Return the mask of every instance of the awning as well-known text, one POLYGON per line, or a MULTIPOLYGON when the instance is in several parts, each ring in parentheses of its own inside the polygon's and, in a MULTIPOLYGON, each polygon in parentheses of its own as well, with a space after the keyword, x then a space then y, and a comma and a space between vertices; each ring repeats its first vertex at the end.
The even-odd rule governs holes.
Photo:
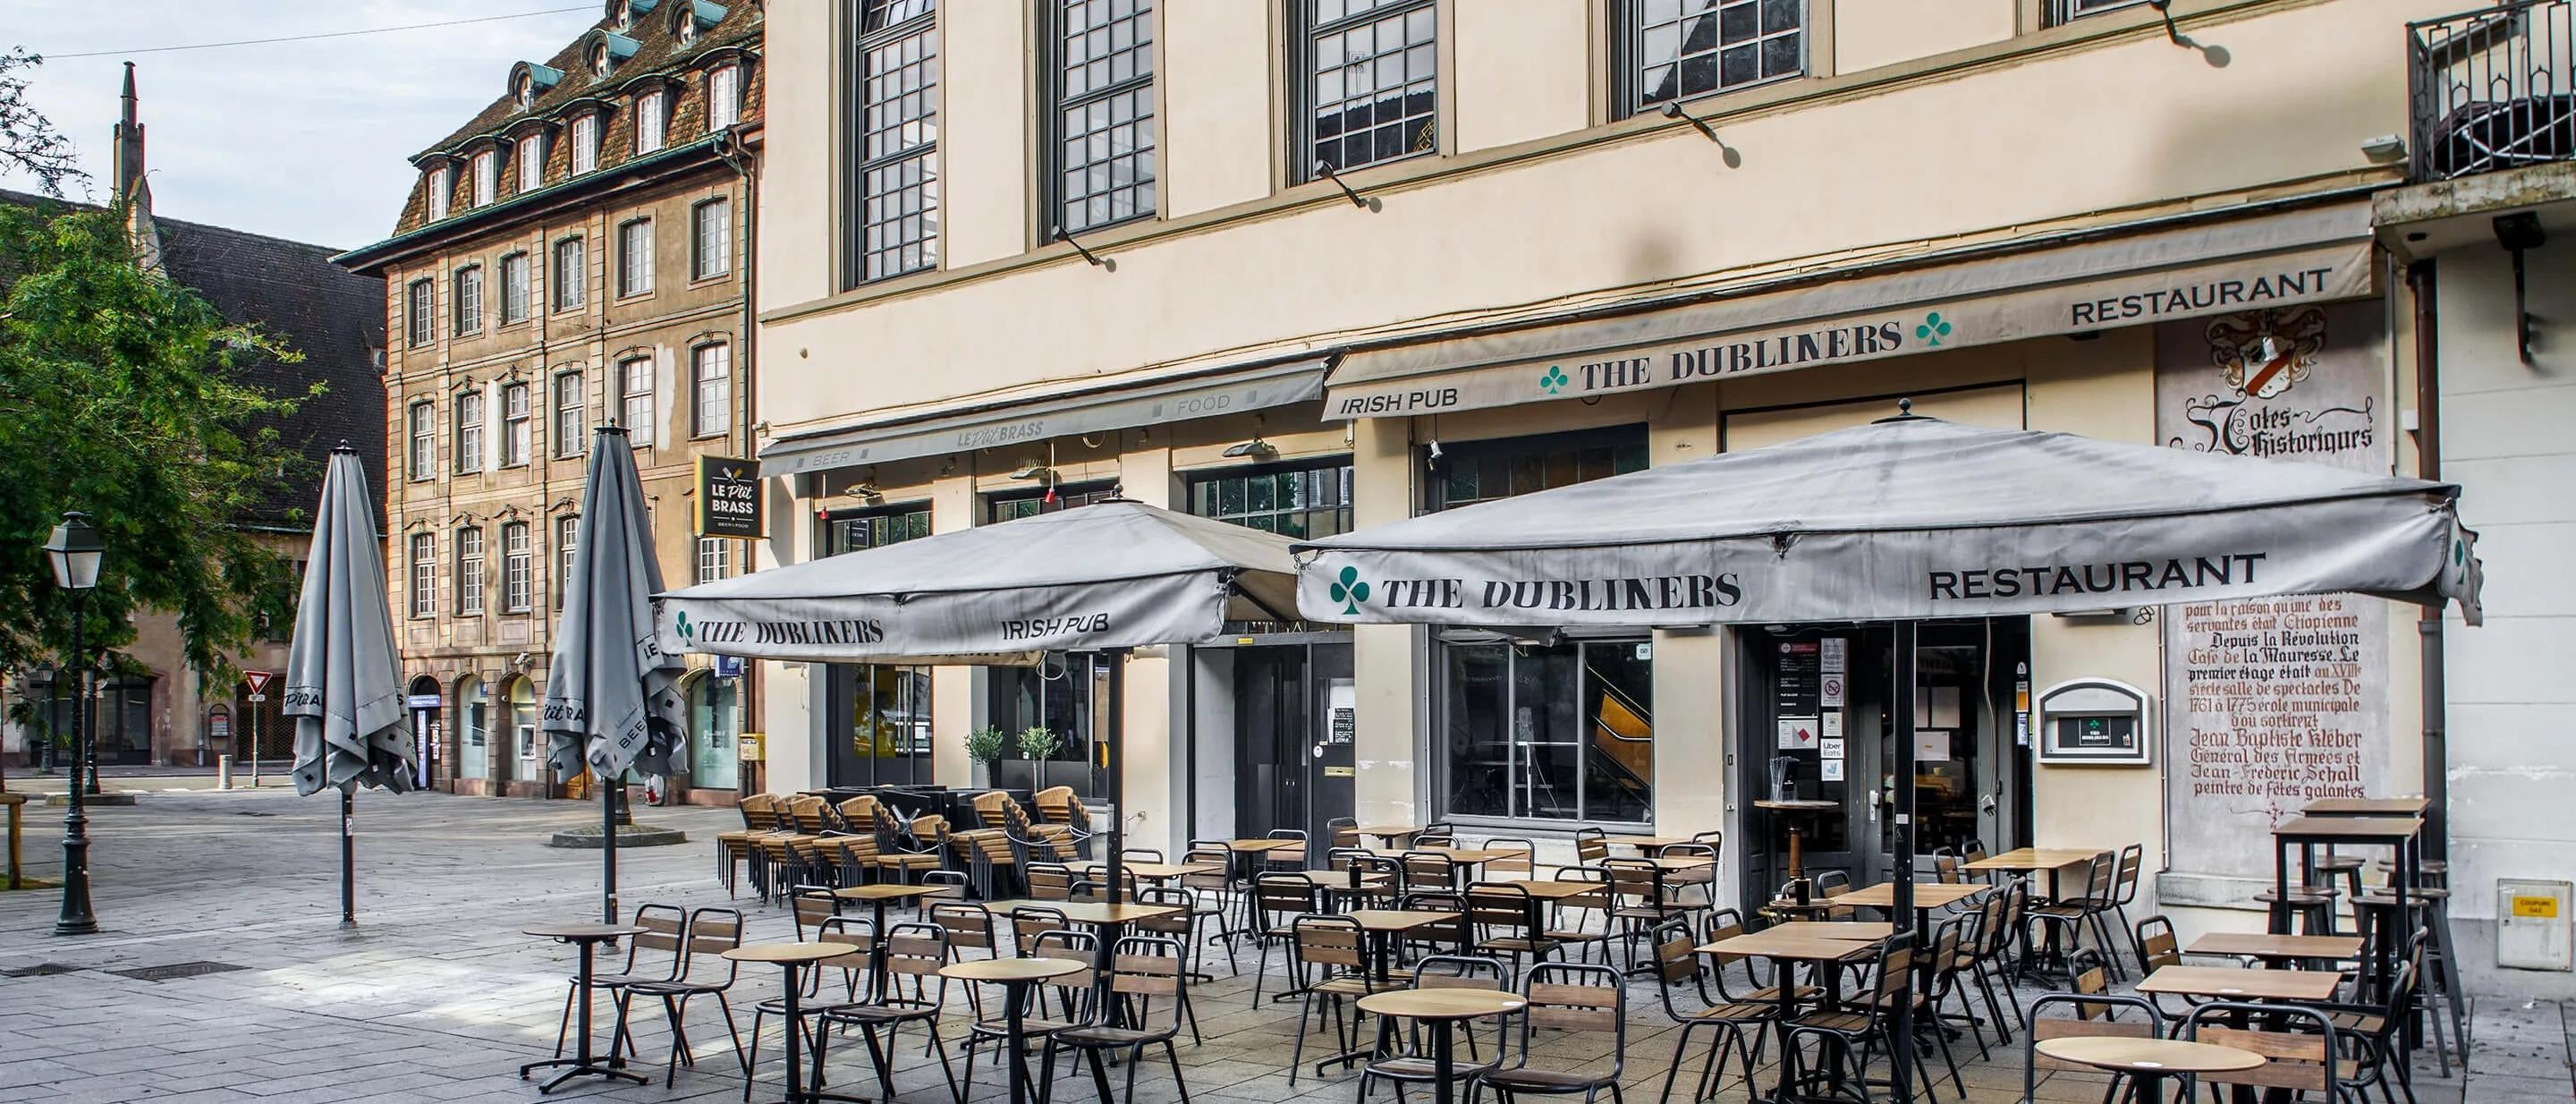
POLYGON ((1273 408, 1320 398, 1329 357, 1309 357, 1142 383, 1096 387, 1012 401, 991 401, 793 435, 778 439, 760 453, 762 477, 771 477, 871 464, 1273 408))
POLYGON ((1325 416, 1340 419, 1424 414, 1607 395, 1738 376, 1833 366, 1899 355, 2142 324, 2168 319, 2359 297, 2372 292, 2374 270, 2367 204, 2342 204, 1834 281, 1788 290, 1756 290, 1685 306, 1351 353, 1330 373, 1325 416))

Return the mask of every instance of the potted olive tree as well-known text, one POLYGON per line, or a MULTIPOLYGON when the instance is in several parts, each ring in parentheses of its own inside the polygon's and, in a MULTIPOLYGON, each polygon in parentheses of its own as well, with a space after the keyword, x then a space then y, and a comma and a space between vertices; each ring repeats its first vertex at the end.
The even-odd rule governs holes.
POLYGON ((965 750, 974 766, 975 784, 979 789, 992 787, 995 783, 995 765, 1004 753, 1007 738, 998 728, 987 727, 970 732, 964 739, 965 750))
POLYGON ((1046 788, 1046 764, 1063 745, 1063 739, 1042 726, 1034 726, 1022 731, 1017 738, 1018 749, 1031 765, 1033 781, 1032 791, 1046 788))

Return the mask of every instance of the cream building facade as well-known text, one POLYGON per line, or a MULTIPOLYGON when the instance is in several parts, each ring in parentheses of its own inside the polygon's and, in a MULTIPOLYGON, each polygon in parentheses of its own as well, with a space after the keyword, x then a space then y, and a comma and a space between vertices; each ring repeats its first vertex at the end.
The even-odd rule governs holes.
MULTIPOLYGON (((2396 260, 2374 243, 2370 195, 2406 179, 2408 22, 2444 13, 2423 0, 2179 0, 2170 6, 2076 0, 1301 0, 1285 4, 865 1, 776 8, 766 27, 771 145, 760 191, 759 339, 771 357, 754 412, 772 522, 765 562, 789 563, 1117 494, 1303 536, 1765 444, 1913 408, 1962 421, 2412 471, 2413 339, 2396 260)), ((1789 822, 1753 804, 1783 786, 1835 807, 1798 824, 1811 867, 1884 875, 1885 627, 1789 625, 1596 637, 1268 625, 1128 658, 1124 763, 1130 837, 1164 847, 1354 816, 1363 824, 1444 822, 1564 855, 1578 826, 1724 834, 1723 895, 1752 901, 1779 883, 1789 822)), ((2108 607, 2098 615, 1950 623, 1928 634, 1925 845, 2139 847, 2133 919, 2162 911, 2187 930, 2260 927, 2270 819, 2316 795, 2423 788, 2414 613, 2353 597, 2228 609, 2108 607), (2135 766, 2045 755, 2051 688, 2091 678, 2140 692, 2135 766), (2323 638, 2322 660, 2260 653, 2291 638, 2323 638)), ((1085 783, 1097 682, 1083 657, 1031 671, 770 664, 762 680, 770 788, 981 782, 961 743, 972 729, 1047 726, 1073 738, 1052 764, 1000 763, 996 784, 1085 783)))

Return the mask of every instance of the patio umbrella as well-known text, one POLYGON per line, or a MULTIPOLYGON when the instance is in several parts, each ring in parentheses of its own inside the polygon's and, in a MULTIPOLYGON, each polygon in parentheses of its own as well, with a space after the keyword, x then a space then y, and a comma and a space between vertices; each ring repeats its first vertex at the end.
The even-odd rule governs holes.
POLYGON ((550 739, 550 764, 568 778, 587 768, 597 777, 603 808, 603 922, 616 923, 616 834, 620 779, 630 769, 659 777, 673 773, 672 756, 685 731, 685 705, 676 687, 686 665, 658 645, 649 598, 662 587, 640 482, 623 429, 612 425, 598 428, 590 453, 574 554, 557 626, 541 722, 550 739))
MULTIPOLYGON (((1119 499, 990 525, 973 527, 678 590, 664 596, 659 618, 665 650, 800 661, 1025 665, 1047 650, 1122 653, 1132 647, 1202 641, 1220 636, 1228 620, 1294 620, 1295 576, 1287 538, 1119 499)), ((1123 663, 1109 664, 1107 785, 1111 807, 1108 884, 1121 886, 1122 761, 1117 756, 1123 709, 1123 663)))
POLYGON ((2041 432, 1976 428, 1907 414, 1774 446, 1450 510, 1300 544, 1300 607, 1310 621, 1488 626, 1665 626, 1808 621, 1892 621, 1896 629, 1893 858, 1894 920, 1899 932, 1912 927, 1915 627, 1921 619, 2039 614, 2306 593, 2357 592, 2433 606, 2457 598, 2471 624, 2480 622, 2474 538, 2456 519, 2457 486, 2267 458, 2257 460, 2041 432))
POLYGON ((296 759, 292 774, 300 796, 335 788, 340 793, 343 926, 354 925, 353 789, 363 784, 403 793, 411 789, 416 751, 407 718, 375 514, 358 454, 344 442, 331 452, 304 574, 282 696, 282 712, 294 719, 296 759))

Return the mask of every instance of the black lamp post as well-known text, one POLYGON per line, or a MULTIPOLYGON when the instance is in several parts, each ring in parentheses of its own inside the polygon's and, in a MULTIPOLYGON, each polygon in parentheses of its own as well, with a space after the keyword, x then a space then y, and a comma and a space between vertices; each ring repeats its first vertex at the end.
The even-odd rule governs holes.
POLYGON ((65 822, 62 904, 54 932, 58 935, 90 934, 98 931, 91 907, 88 880, 83 765, 88 759, 89 724, 88 667, 84 638, 86 595, 96 584, 105 546, 99 534, 82 512, 68 511, 45 545, 57 585, 73 594, 73 656, 64 669, 75 677, 75 716, 69 810, 65 822))

